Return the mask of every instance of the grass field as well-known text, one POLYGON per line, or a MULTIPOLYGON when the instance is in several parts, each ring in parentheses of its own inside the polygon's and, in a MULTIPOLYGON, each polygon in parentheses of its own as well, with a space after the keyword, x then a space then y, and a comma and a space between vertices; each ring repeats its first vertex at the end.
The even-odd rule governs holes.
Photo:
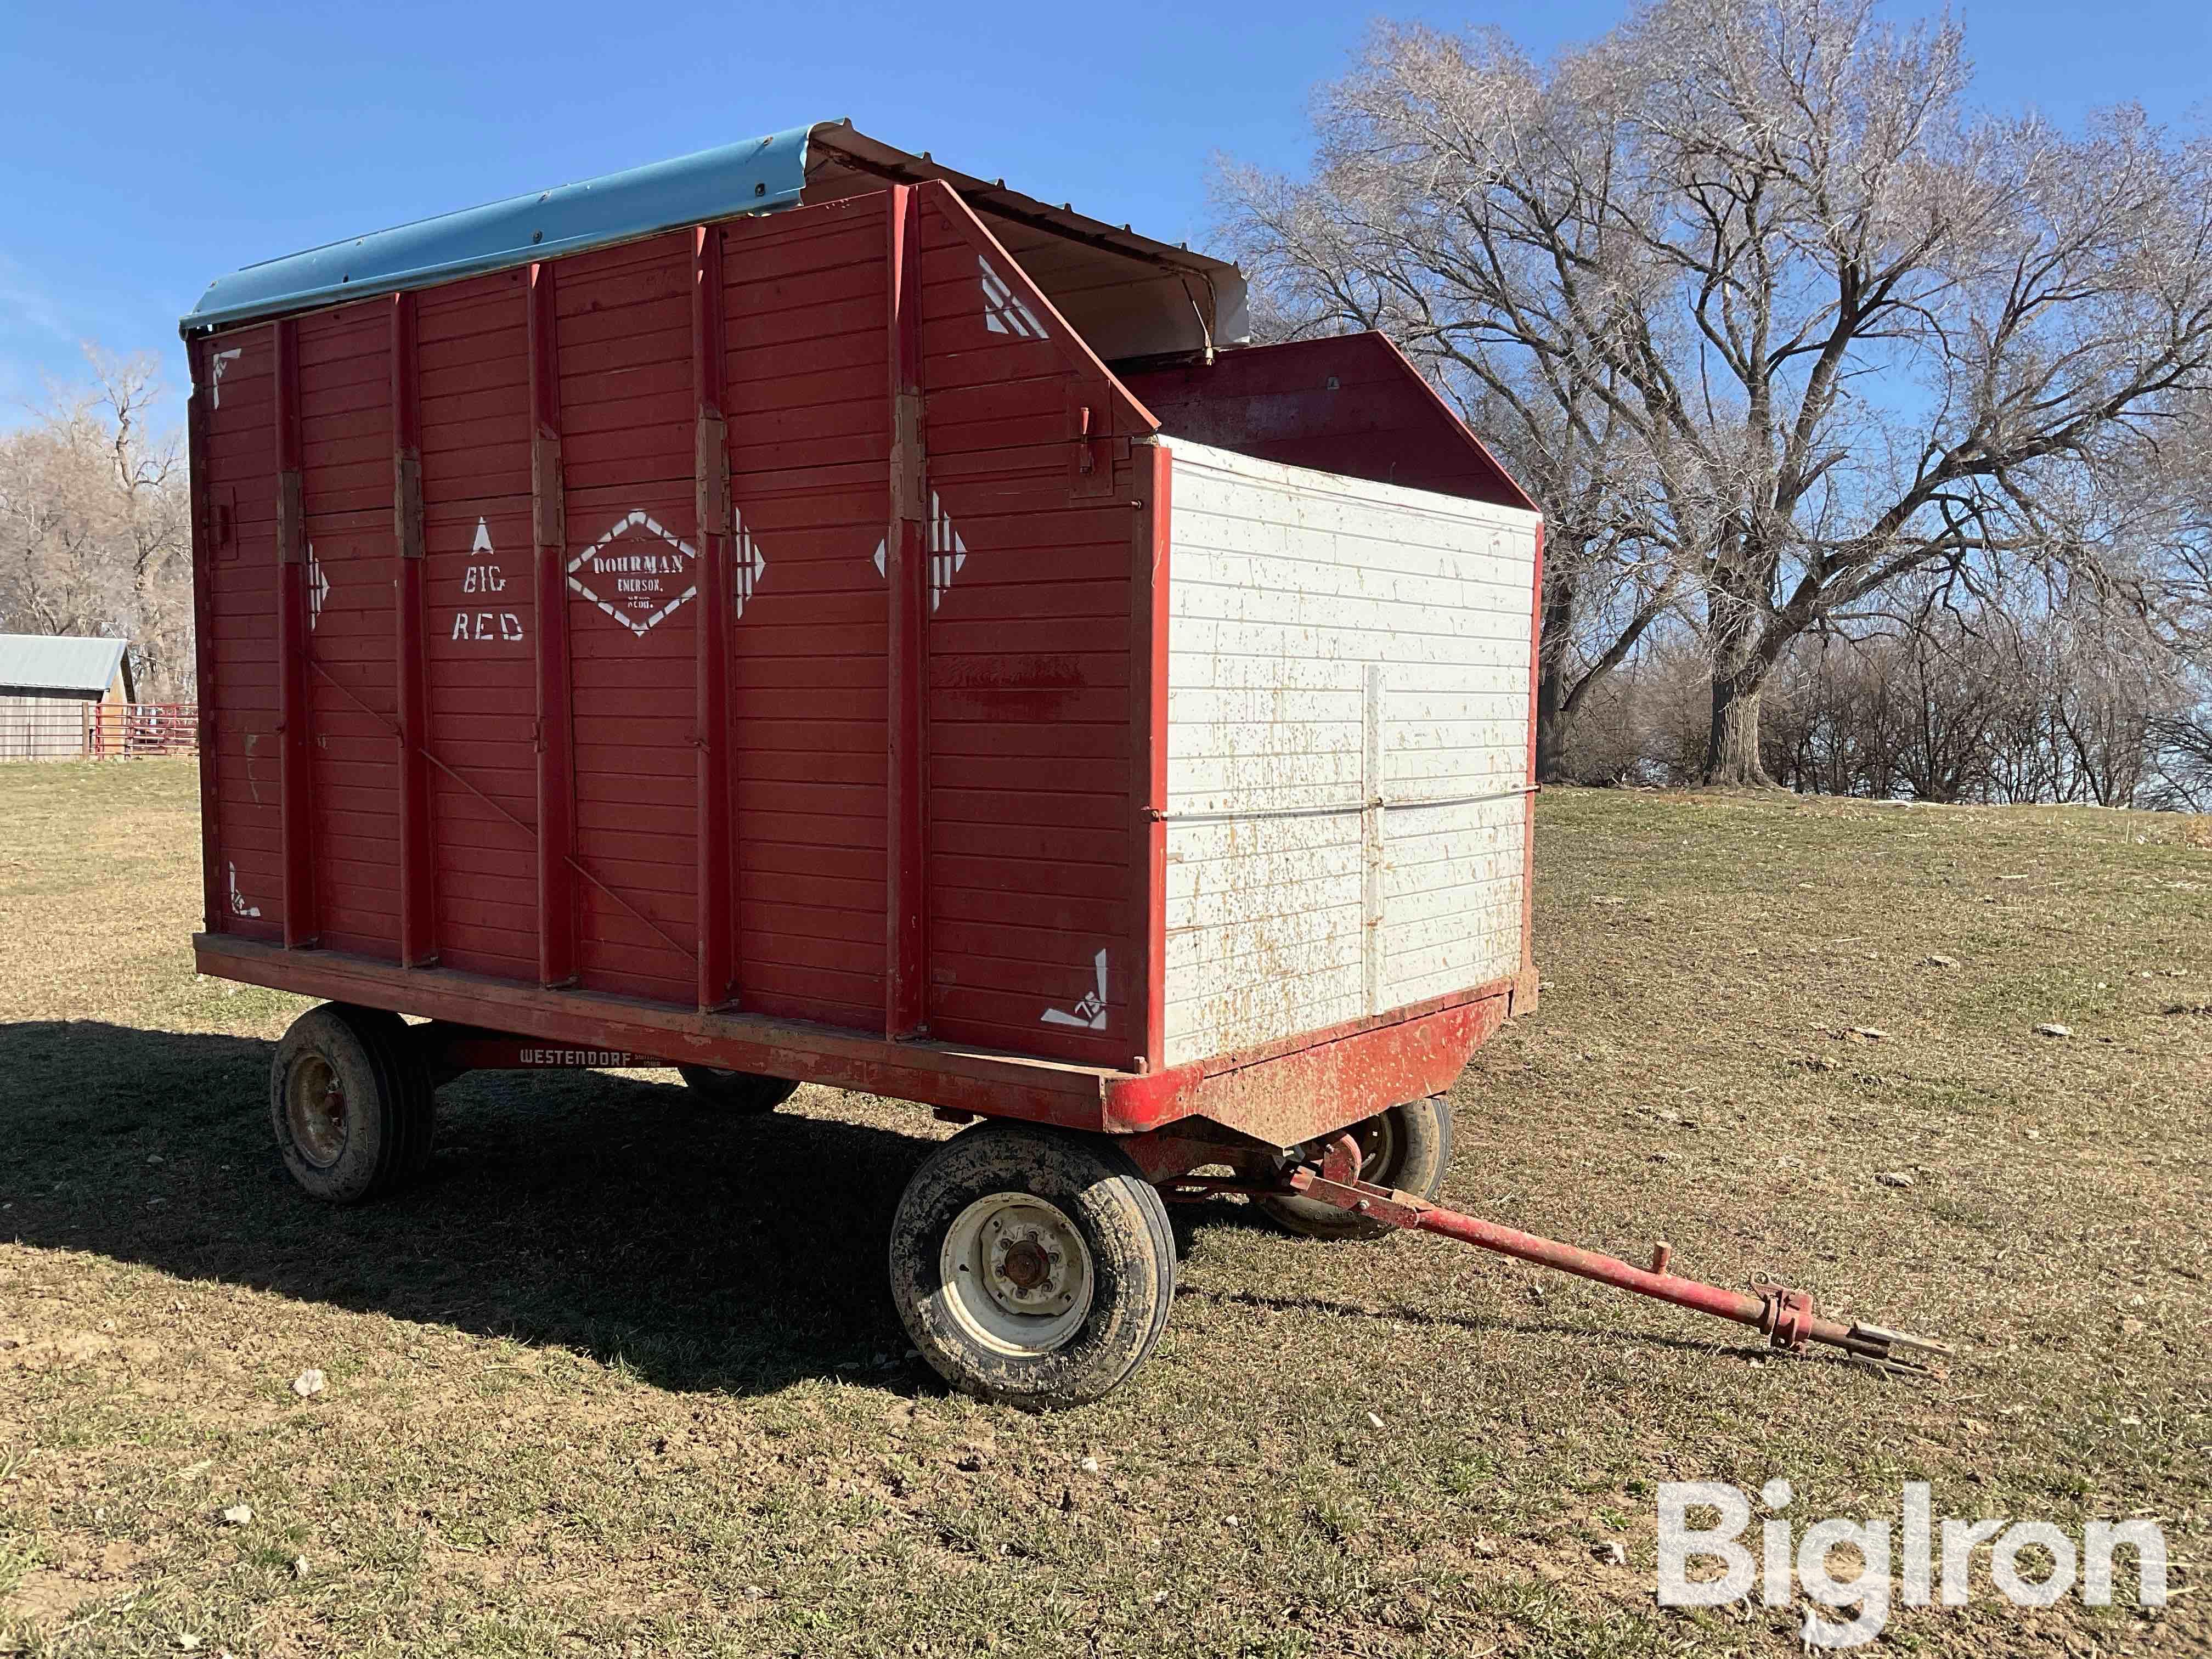
POLYGON ((1163 1347, 1128 1388, 1092 1410, 1037 1419, 949 1396, 910 1359, 884 1286, 883 1239, 897 1191, 939 1125, 913 1108, 812 1088, 765 1121, 702 1115, 667 1074, 479 1075, 446 1089, 432 1178, 382 1207, 333 1213, 295 1194, 264 1124, 268 1050, 301 1002, 194 977, 187 942, 200 901, 190 763, 0 767, 0 1651, 76 1653, 1624 1655, 1795 1651, 1797 1610, 1655 1607, 1652 1488, 1664 1480, 1792 1480, 1791 1516, 1896 1515, 1903 1480, 1931 1481, 1937 1515, 2159 1518, 2173 1559, 2168 1609, 1899 1611, 1885 1642, 1924 1653, 2198 1653, 2212 1644, 2212 850, 2185 820, 2086 811, 1925 809, 1760 798, 1555 791, 1540 812, 1541 1009, 1482 1053, 1455 1092, 1462 1142, 1446 1198, 1479 1213, 1639 1259, 1663 1235, 1680 1271, 1732 1284, 1776 1277, 1862 1316, 1962 1345, 1940 1381, 1762 1355, 1734 1328, 1424 1237, 1331 1247, 1278 1237, 1224 1201, 1188 1217, 1177 1309, 1163 1347), (307 1366, 329 1385, 304 1401, 289 1385, 307 1366))

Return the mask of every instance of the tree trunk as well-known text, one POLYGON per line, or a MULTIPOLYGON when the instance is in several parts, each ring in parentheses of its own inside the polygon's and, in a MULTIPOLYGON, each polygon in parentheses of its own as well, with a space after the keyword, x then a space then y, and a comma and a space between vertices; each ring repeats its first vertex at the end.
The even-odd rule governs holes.
POLYGON ((1711 718, 1704 784, 1717 787, 1777 787, 1762 765, 1759 746, 1761 707, 1768 667, 1753 651, 1732 644, 1717 646, 1711 682, 1711 718))
POLYGON ((1547 784, 1566 781, 1564 746, 1566 728, 1565 672, 1557 662, 1540 662, 1534 714, 1536 753, 1534 781, 1547 784))

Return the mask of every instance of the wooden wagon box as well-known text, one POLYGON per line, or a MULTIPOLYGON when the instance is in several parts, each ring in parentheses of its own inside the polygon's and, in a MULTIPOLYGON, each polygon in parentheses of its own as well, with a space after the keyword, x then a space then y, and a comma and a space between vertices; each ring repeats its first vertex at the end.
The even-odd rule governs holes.
POLYGON ((1542 523, 1527 498, 1391 345, 1375 334, 1251 346, 1235 268, 895 150, 842 125, 820 125, 332 245, 221 278, 188 319, 206 889, 203 971, 466 1029, 478 1064, 501 1042, 862 1089, 960 1111, 1127 1137, 1164 1131, 1286 1149, 1445 1088, 1503 1017, 1534 999, 1529 940, 1532 653, 1542 523))

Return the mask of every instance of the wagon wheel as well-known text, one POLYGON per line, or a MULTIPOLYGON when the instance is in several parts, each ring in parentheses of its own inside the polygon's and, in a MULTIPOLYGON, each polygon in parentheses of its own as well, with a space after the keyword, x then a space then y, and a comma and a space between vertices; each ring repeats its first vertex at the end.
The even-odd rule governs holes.
POLYGON ((271 1068, 270 1109, 273 1130, 286 1167, 300 1187, 319 1200, 353 1205, 383 1194, 420 1172, 428 1161, 434 1133, 434 1094, 427 1068, 404 1023, 392 1012, 328 1003, 310 1010, 295 1021, 276 1048, 271 1068))
POLYGON ((743 1072, 685 1064, 677 1066, 687 1087, 702 1101, 736 1114, 754 1115, 773 1111, 797 1090, 798 1081, 743 1072))
MULTIPOLYGON (((1450 1160, 1455 1119, 1448 1100, 1441 1095, 1404 1103, 1350 1127, 1363 1154, 1358 1177, 1367 1182, 1406 1191, 1428 1202, 1437 1199, 1450 1160)), ((1277 1224, 1295 1234, 1325 1240, 1364 1240, 1381 1237, 1395 1230, 1387 1224, 1315 1200, 1271 1196, 1257 1199, 1257 1204, 1277 1224)))
POLYGON ((1165 1327, 1174 1293, 1175 1251, 1165 1204, 1127 1156, 1104 1139, 1022 1125, 986 1124, 960 1134, 935 1151, 910 1180, 893 1221, 890 1246, 890 1285, 902 1320, 921 1354, 957 1389, 987 1400, 1038 1410, 1093 1402, 1121 1383, 1151 1352, 1165 1327))

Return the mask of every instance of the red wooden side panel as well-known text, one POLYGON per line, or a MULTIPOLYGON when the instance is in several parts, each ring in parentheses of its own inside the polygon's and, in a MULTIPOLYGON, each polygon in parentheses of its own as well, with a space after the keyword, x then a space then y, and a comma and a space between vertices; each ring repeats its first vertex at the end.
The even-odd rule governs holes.
POLYGON ((216 692, 216 855, 222 867, 216 878, 227 904, 222 929, 256 939, 281 939, 283 894, 277 757, 278 678, 276 656, 276 512, 273 328, 261 325, 202 342, 199 383, 206 395, 205 453, 197 459, 209 474, 210 536, 199 550, 214 633, 210 654, 216 692))
MULTIPOLYGON (((395 528, 396 397, 413 386, 422 507, 421 619, 430 917, 439 966, 533 985, 539 980, 539 812, 574 813, 574 859, 559 859, 554 918, 574 918, 576 986, 688 1009, 698 1000, 699 863, 702 743, 731 757, 723 811, 734 830, 735 989, 743 1010, 873 1030, 918 1018, 932 1036, 1120 1068, 1157 1047, 1146 1026, 1146 778, 1139 775, 1149 608, 1135 601, 1156 530, 1131 441, 1152 424, 949 189, 927 185, 896 198, 918 247, 919 398, 911 331, 893 362, 890 196, 860 198, 718 226, 720 351, 693 310, 690 232, 565 258, 544 270, 534 324, 528 273, 502 272, 421 292, 400 319, 382 302, 319 313, 295 321, 305 608, 308 875, 296 902, 325 945, 392 961, 398 955, 400 551, 395 528), (926 565, 918 568, 918 726, 900 738, 921 757, 918 948, 906 958, 922 1006, 888 1015, 890 703, 888 549, 896 453, 921 458, 926 565), (719 390, 729 477, 729 740, 700 694, 700 512, 721 519, 713 401, 719 390), (573 774, 542 801, 540 695, 573 732, 573 774), (567 630, 566 668, 539 686, 542 623, 567 630), (532 337, 554 422, 533 456, 532 337), (543 614, 532 597, 539 537, 555 556, 543 614), (412 329, 414 373, 394 374, 393 340, 412 329)), ((278 455, 273 330, 222 335, 197 347, 204 410, 206 567, 217 714, 214 813, 231 929, 282 940, 283 876, 276 739, 278 455)))
POLYGON ((928 1026, 934 1036, 1084 1061, 1126 1066, 1144 1051, 1140 865, 1143 844, 1133 811, 1130 671, 1134 481, 1125 444, 1135 414, 1043 299, 959 204, 932 191, 922 211, 923 368, 931 511, 927 716, 928 1026))
POLYGON ((298 385, 307 608, 308 805, 318 939, 325 947, 397 960, 398 840, 395 644, 392 594, 397 572, 391 501, 393 475, 388 305, 373 301, 305 317, 297 325, 300 359, 298 385))
POLYGON ((533 654, 537 628, 531 589, 531 479, 525 288, 522 273, 507 271, 425 292, 417 300, 419 394, 424 529, 424 651, 436 939, 442 965, 535 983, 537 976, 535 926, 535 771, 533 654))
POLYGON ((1132 374, 1127 384, 1159 419, 1166 434, 1271 460, 1532 510, 1534 504, 1386 336, 1367 332, 1236 349, 1200 362, 1132 374))
POLYGON ((578 978, 582 986, 687 1006, 695 1000, 696 930, 696 586, 698 558, 694 485, 696 452, 689 238, 679 234, 557 262, 556 283, 562 465, 565 488, 579 907, 578 978))
POLYGON ((724 227, 726 392, 732 501, 742 532, 732 550, 740 599, 733 627, 739 1004, 751 1011, 880 1030, 885 954, 886 584, 878 560, 889 517, 885 225, 881 195, 806 208, 724 227))

